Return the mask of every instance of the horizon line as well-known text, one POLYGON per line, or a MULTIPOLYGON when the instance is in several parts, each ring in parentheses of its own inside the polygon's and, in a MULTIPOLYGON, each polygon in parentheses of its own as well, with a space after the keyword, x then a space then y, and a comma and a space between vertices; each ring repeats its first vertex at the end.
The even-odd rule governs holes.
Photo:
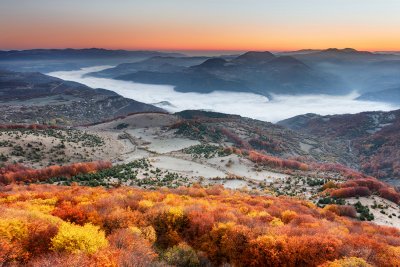
POLYGON ((355 48, 349 47, 343 47, 313 48, 287 49, 192 49, 188 48, 178 49, 168 49, 162 48, 158 49, 152 48, 115 48, 93 47, 45 47, 25 48, 21 49, 15 48, 9 48, 5 49, 0 47, 0 51, 17 51, 40 50, 86 50, 95 49, 102 50, 119 51, 117 50, 126 51, 142 51, 165 52, 201 52, 246 52, 250 51, 259 52, 288 52, 313 51, 323 51, 331 49, 336 49, 340 50, 349 49, 353 49, 360 52, 400 52, 400 48, 398 49, 382 50, 368 49, 364 49, 360 50, 355 48))

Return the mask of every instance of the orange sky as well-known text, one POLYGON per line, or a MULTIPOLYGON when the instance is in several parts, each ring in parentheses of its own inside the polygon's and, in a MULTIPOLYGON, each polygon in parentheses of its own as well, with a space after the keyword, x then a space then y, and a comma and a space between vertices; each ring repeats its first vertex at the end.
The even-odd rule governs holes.
POLYGON ((400 50, 400 1, 388 0, 377 1, 373 0, 282 0, 278 1, 240 0, 149 0, 145 1, 77 0, 62 1, 46 0, 0 0, 0 49, 57 48, 71 48, 99 47, 115 49, 199 50, 291 50, 308 48, 313 49, 336 47, 341 48, 350 47, 362 50, 400 50))

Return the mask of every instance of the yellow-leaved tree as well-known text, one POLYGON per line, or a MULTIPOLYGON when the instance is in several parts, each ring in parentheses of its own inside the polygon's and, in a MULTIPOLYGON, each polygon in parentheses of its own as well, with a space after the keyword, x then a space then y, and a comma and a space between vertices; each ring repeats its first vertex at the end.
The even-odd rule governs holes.
POLYGON ((73 253, 82 252, 90 254, 94 253, 100 249, 106 247, 108 244, 104 231, 101 231, 98 226, 95 226, 89 223, 82 226, 77 225, 69 223, 63 223, 60 227, 58 232, 56 236, 52 240, 52 246, 53 250, 60 251, 65 251, 73 253))
POLYGON ((345 258, 336 260, 334 261, 328 262, 324 264, 320 265, 320 267, 372 267, 372 265, 368 264, 364 259, 355 257, 348 257, 350 258, 345 258))

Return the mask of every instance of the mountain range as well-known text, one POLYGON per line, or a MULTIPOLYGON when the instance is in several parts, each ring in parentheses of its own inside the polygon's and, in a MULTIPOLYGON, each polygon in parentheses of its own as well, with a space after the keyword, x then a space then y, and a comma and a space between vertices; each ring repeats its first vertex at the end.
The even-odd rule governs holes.
POLYGON ((90 48, 88 49, 43 49, 21 50, 0 51, 0 69, 4 69, 16 71, 35 72, 45 72, 68 70, 77 70, 83 67, 102 65, 115 65, 127 62, 133 62, 157 56, 166 56, 181 57, 185 55, 178 53, 168 53, 153 51, 139 51, 117 50, 111 50, 96 48, 90 48))
POLYGON ((201 63, 190 66, 184 66, 175 64, 169 59, 169 65, 165 65, 165 59, 157 58, 150 59, 153 64, 149 65, 147 60, 135 63, 122 65, 97 73, 90 74, 96 76, 107 76, 116 79, 126 80, 143 83, 168 84, 176 86, 174 90, 185 92, 195 92, 206 93, 219 90, 226 91, 236 91, 256 93, 269 96, 274 93, 297 94, 323 93, 332 94, 345 94, 344 87, 338 79, 332 75, 320 72, 297 59, 290 56, 276 56, 269 52, 248 52, 232 59, 216 58, 210 58, 201 63), (128 74, 129 69, 132 72, 128 74))
POLYGON ((274 53, 266 52, 247 52, 240 55, 234 55, 215 57, 198 56, 194 57, 179 53, 172 53, 152 51, 141 51, 111 50, 92 48, 90 49, 44 49, 0 51, 0 69, 5 69, 13 71, 34 72, 38 71, 44 73, 55 71, 76 70, 85 67, 104 65, 109 65, 110 69, 88 74, 97 77, 110 78, 152 84, 166 84, 175 86, 175 90, 183 92, 195 92, 206 93, 219 90, 220 91, 250 92, 273 98, 275 94, 320 94, 341 95, 356 92, 360 94, 359 100, 374 100, 398 104, 398 89, 400 85, 400 55, 393 53, 376 53, 356 50, 351 48, 341 49, 332 48, 324 50, 313 50, 307 49, 298 51, 274 53))
MULTIPOLYGON (((354 50, 349 48, 345 49, 331 49, 324 50, 305 50, 273 54, 269 52, 248 52, 238 56, 226 58, 222 57, 209 58, 193 57, 155 57, 138 62, 119 65, 113 68, 90 74, 89 75, 144 83, 165 84, 174 85, 176 91, 207 93, 215 90, 249 92, 265 95, 273 98, 273 94, 321 94, 342 95, 356 91, 360 93, 360 100, 371 100, 370 93, 396 88, 400 86, 400 77, 398 73, 400 69, 400 56, 393 54, 385 54, 354 50)), ((378 100, 387 102, 389 97, 380 97, 378 100)), ((385 94, 392 95, 392 91, 385 94)))

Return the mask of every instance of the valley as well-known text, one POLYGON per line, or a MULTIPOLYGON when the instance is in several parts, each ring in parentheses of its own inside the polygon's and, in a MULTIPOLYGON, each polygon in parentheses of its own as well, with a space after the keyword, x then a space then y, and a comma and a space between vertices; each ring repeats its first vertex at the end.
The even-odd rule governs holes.
MULTIPOLYGON (((270 240, 277 240, 286 250, 275 254, 277 267, 282 261, 295 263, 311 252, 305 267, 331 261, 367 263, 385 266, 381 259, 390 258, 390 264, 396 264, 397 247, 393 245, 399 237, 400 219, 398 111, 395 103, 362 100, 365 96, 353 93, 347 95, 327 94, 274 94, 251 91, 242 86, 232 89, 231 84, 215 80, 209 81, 198 73, 220 71, 229 76, 231 60, 241 68, 235 71, 254 72, 259 66, 261 57, 265 64, 303 64, 289 57, 250 52, 240 56, 231 56, 222 58, 158 56, 116 66, 93 66, 47 73, 0 71, 0 209, 5 218, 0 220, 0 259, 8 264, 28 261, 38 267, 49 261, 50 266, 63 266, 53 262, 68 257, 68 261, 91 263, 99 256, 101 267, 106 256, 121 264, 143 261, 143 267, 167 263, 174 266, 183 259, 180 255, 172 260, 168 255, 177 251, 190 254, 195 266, 216 266, 246 262, 250 251, 259 251, 258 242, 270 252, 270 240), (143 84, 113 76, 119 73, 135 71, 171 72, 171 70, 189 72, 187 81, 210 83, 209 91, 185 90, 186 85, 143 84), (72 230, 71 240, 79 236, 89 244, 78 248, 72 240, 73 253, 67 252, 64 242, 56 243, 63 233, 72 230), (238 261, 235 252, 241 239, 249 240, 244 243, 245 256, 238 261), (19 228, 30 232, 19 236, 3 229, 19 228), (314 257, 321 244, 333 252, 314 257), (231 245, 213 239, 218 232, 224 240, 235 238, 231 245), (316 243, 299 250, 299 239, 316 243), (368 249, 366 253, 359 253, 359 238, 368 249), (43 248, 29 240, 36 236, 35 230, 43 248), (89 243, 88 234, 99 239, 98 243, 89 243), (204 248, 216 245, 212 252, 204 248), (143 259, 142 249, 149 253, 143 259), (132 242, 141 242, 132 248, 132 242)), ((261 254, 254 266, 271 259, 261 254)))
POLYGON ((21 126, 2 127, 0 154, 5 165, 18 162, 29 168, 38 169, 53 165, 67 165, 83 162, 110 161, 113 167, 93 173, 64 176, 55 176, 41 182, 59 185, 103 186, 108 187, 131 186, 155 190, 160 187, 177 188, 183 186, 200 185, 204 187, 222 185, 226 188, 247 192, 263 192, 267 194, 289 196, 311 201, 322 207, 333 204, 345 207, 353 207, 355 217, 370 215, 369 219, 379 224, 400 227, 399 206, 395 199, 388 200, 378 194, 369 193, 361 198, 351 194, 335 200, 330 198, 331 187, 340 189, 340 185, 352 179, 373 179, 346 168, 344 165, 358 167, 358 161, 346 146, 338 142, 334 145, 323 138, 306 136, 291 131, 279 126, 234 115, 196 111, 185 111, 177 114, 149 113, 142 113, 130 115, 107 122, 75 127, 74 129, 25 127, 21 126), (368 208, 367 214, 357 212, 357 205, 368 208), (342 162, 343 165, 329 165, 330 162, 342 162))
POLYGON ((284 0, 187 1, 179 0, 114 1, 108 0, 0 0, 0 267, 400 267, 400 0, 284 0))
POLYGON ((388 111, 400 108, 399 104, 391 104, 373 101, 357 100, 358 94, 351 93, 339 96, 335 95, 305 94, 294 95, 284 94, 274 94, 267 97, 259 94, 246 92, 219 91, 215 91, 208 93, 186 92, 177 92, 172 85, 149 84, 145 84, 102 77, 94 77, 87 75, 96 70, 101 71, 112 70, 107 66, 99 66, 75 71, 65 71, 48 73, 49 76, 53 76, 61 79, 80 83, 93 88, 104 88, 108 90, 113 91, 124 97, 156 106, 171 112, 177 112, 189 109, 199 109, 239 115, 265 121, 276 122, 295 116, 311 112, 323 115, 329 115, 351 113, 356 113, 377 110, 388 111), (281 112, 274 112, 279 109, 281 112))

